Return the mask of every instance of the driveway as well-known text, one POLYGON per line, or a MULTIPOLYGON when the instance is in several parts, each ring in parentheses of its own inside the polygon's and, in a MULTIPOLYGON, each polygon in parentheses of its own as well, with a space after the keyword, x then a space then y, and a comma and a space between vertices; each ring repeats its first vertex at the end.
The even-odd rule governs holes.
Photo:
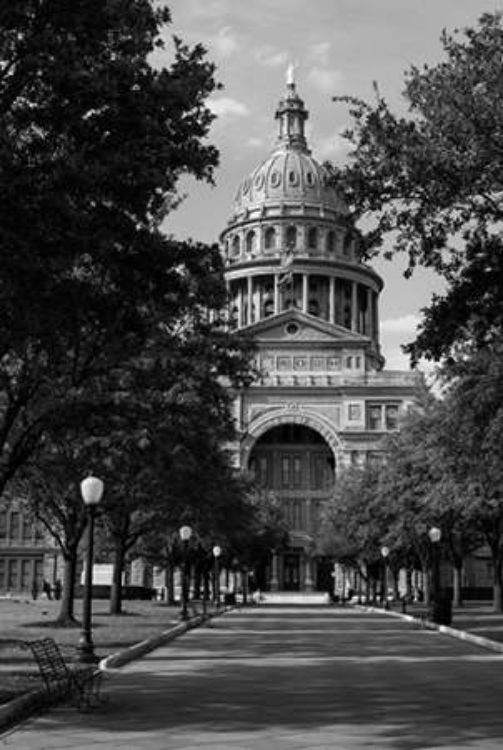
POLYGON ((252 608, 232 611, 160 648, 141 659, 109 674, 106 684, 107 703, 98 710, 83 714, 65 706, 32 720, 2 738, 3 747, 19 750, 137 750, 193 750, 284 750, 373 748, 402 750, 430 748, 484 750, 503 747, 503 656, 387 615, 326 606, 317 608, 298 607, 252 608))

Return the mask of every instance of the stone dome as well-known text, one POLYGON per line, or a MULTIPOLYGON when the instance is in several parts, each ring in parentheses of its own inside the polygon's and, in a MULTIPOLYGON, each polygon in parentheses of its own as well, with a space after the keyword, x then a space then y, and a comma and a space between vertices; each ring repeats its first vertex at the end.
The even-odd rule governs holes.
POLYGON ((238 190, 234 205, 234 215, 249 211, 263 205, 295 202, 303 202, 316 205, 330 211, 346 214, 347 208, 338 193, 329 183, 327 170, 307 151, 289 147, 288 144, 282 144, 243 181, 238 190))
POLYGON ((305 137, 304 126, 308 116, 304 103, 297 93, 294 81, 290 80, 287 85, 286 97, 280 101, 275 116, 279 123, 279 136, 275 147, 270 155, 248 176, 243 180, 237 191, 229 224, 252 219, 264 218, 264 214, 271 216, 283 213, 288 205, 296 207, 296 213, 323 218, 340 219, 348 214, 348 210, 340 194, 330 183, 328 171, 312 156, 305 137))

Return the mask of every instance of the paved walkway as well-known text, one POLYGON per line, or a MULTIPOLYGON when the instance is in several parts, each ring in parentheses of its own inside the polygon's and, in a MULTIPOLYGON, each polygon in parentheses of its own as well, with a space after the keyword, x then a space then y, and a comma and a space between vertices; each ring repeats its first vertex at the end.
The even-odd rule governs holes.
POLYGON ((368 748, 401 750, 435 748, 462 750, 499 750, 503 745, 503 656, 390 616, 333 608, 299 608, 253 609, 230 612, 206 626, 190 631, 171 643, 113 673, 106 685, 107 705, 86 715, 65 706, 28 722, 1 738, 0 747, 15 750, 195 750, 307 750, 368 748))

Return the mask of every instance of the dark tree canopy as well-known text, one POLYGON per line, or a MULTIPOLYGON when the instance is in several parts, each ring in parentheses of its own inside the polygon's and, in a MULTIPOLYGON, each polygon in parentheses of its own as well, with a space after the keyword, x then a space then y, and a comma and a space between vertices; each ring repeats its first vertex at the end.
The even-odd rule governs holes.
POLYGON ((376 101, 372 104, 349 97, 337 98, 349 105, 354 124, 347 135, 355 148, 349 166, 333 175, 346 185, 348 199, 356 217, 372 218, 372 228, 365 234, 364 251, 368 258, 380 250, 385 240, 393 246, 386 254, 405 253, 409 261, 408 275, 418 263, 436 270, 448 281, 446 295, 435 299, 427 310, 419 338, 408 350, 415 357, 422 355, 436 359, 451 353, 454 346, 470 341, 479 346, 487 345, 487 330, 501 330, 502 308, 501 283, 501 238, 503 171, 503 24, 501 12, 483 14, 476 27, 441 35, 445 58, 436 65, 411 68, 406 75, 403 95, 408 109, 407 116, 393 114, 376 85, 376 101))
POLYGON ((197 353, 209 384, 221 376, 239 380, 246 366, 240 342, 225 333, 221 313, 226 297, 218 248, 174 240, 161 232, 161 222, 177 199, 177 180, 183 173, 211 181, 219 154, 206 140, 213 117, 205 102, 215 88, 214 69, 200 44, 190 48, 178 39, 172 41, 172 63, 166 69, 153 69, 149 55, 162 44, 161 33, 170 19, 168 10, 148 0, 23 0, 0 7, 0 287, 3 314, 0 323, 0 490, 52 433, 74 428, 99 408, 105 412, 125 398, 131 372, 155 366, 181 374, 192 367, 197 353))

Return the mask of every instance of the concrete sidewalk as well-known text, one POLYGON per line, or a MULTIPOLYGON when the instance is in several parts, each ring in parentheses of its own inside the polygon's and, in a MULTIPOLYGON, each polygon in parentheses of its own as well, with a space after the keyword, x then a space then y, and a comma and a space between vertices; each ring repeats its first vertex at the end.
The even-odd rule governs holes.
POLYGON ((426 748, 494 750, 503 746, 503 719, 499 697, 503 687, 503 656, 381 612, 363 612, 340 608, 285 608, 236 609, 208 626, 193 630, 109 675, 108 702, 101 710, 84 715, 63 706, 31 721, 2 738, 2 747, 23 750, 86 750, 100 746, 108 749, 187 750, 193 748, 241 750, 334 749, 372 748, 402 750, 426 748))

